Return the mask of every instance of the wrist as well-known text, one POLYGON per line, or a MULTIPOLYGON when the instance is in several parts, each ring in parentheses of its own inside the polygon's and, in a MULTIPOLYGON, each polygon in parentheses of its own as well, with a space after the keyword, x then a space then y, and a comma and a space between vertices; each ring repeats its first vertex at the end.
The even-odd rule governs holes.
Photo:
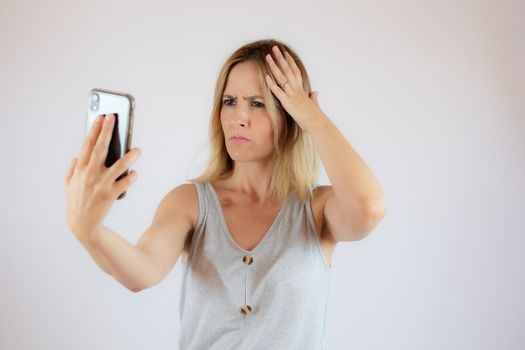
POLYGON ((314 130, 325 127, 330 121, 330 120, 327 115, 321 112, 315 114, 310 118, 309 118, 307 123, 304 129, 305 129, 306 132, 310 133, 314 130))
POLYGON ((72 231, 77 239, 83 244, 90 244, 94 243, 97 238, 98 238, 100 229, 97 225, 96 227, 86 228, 72 228, 72 231))
POLYGON ((105 233, 102 225, 97 225, 90 230, 85 233, 86 236, 88 241, 91 245, 95 245, 98 244, 105 233))

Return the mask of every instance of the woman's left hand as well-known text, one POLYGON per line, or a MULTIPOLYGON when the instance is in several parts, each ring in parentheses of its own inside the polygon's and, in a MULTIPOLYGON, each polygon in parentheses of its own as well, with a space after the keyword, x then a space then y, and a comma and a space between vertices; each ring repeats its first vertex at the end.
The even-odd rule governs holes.
POLYGON ((291 55, 286 52, 284 56, 276 45, 273 48, 273 54, 279 64, 279 67, 269 53, 266 58, 271 71, 276 79, 278 84, 275 83, 269 75, 266 75, 266 80, 269 87, 279 100, 285 109, 304 131, 308 131, 309 126, 316 120, 325 116, 318 103, 317 96, 317 91, 313 91, 310 95, 303 89, 303 84, 300 70, 293 59, 291 55))

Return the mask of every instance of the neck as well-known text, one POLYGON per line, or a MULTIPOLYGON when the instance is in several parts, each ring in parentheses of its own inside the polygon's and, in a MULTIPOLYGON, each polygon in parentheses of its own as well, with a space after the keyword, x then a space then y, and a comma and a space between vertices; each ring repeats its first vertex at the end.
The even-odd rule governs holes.
POLYGON ((239 193, 245 195, 250 198, 255 202, 264 202, 266 201, 272 175, 273 171, 273 165, 269 162, 242 162, 234 161, 234 167, 224 180, 224 184, 228 189, 239 193))

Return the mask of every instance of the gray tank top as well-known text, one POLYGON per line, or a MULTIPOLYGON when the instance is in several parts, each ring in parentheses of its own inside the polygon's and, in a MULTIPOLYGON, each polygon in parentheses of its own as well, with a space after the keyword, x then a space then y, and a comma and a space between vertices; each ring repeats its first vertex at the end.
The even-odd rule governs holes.
POLYGON ((324 349, 326 317, 331 267, 326 261, 316 231, 310 201, 302 202, 295 191, 288 197, 274 221, 259 244, 250 251, 241 248, 233 239, 226 225, 219 199, 212 185, 208 183, 195 183, 198 192, 199 204, 199 215, 187 256, 181 259, 183 273, 179 309, 180 327, 179 350, 186 350, 317 350, 324 349))

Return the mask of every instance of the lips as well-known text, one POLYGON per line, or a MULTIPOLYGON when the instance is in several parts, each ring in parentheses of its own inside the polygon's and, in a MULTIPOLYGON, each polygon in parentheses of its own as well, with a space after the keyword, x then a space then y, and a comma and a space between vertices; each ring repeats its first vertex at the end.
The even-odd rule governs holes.
POLYGON ((234 140, 244 140, 249 141, 249 139, 245 137, 238 135, 236 135, 232 137, 229 139, 234 140))

